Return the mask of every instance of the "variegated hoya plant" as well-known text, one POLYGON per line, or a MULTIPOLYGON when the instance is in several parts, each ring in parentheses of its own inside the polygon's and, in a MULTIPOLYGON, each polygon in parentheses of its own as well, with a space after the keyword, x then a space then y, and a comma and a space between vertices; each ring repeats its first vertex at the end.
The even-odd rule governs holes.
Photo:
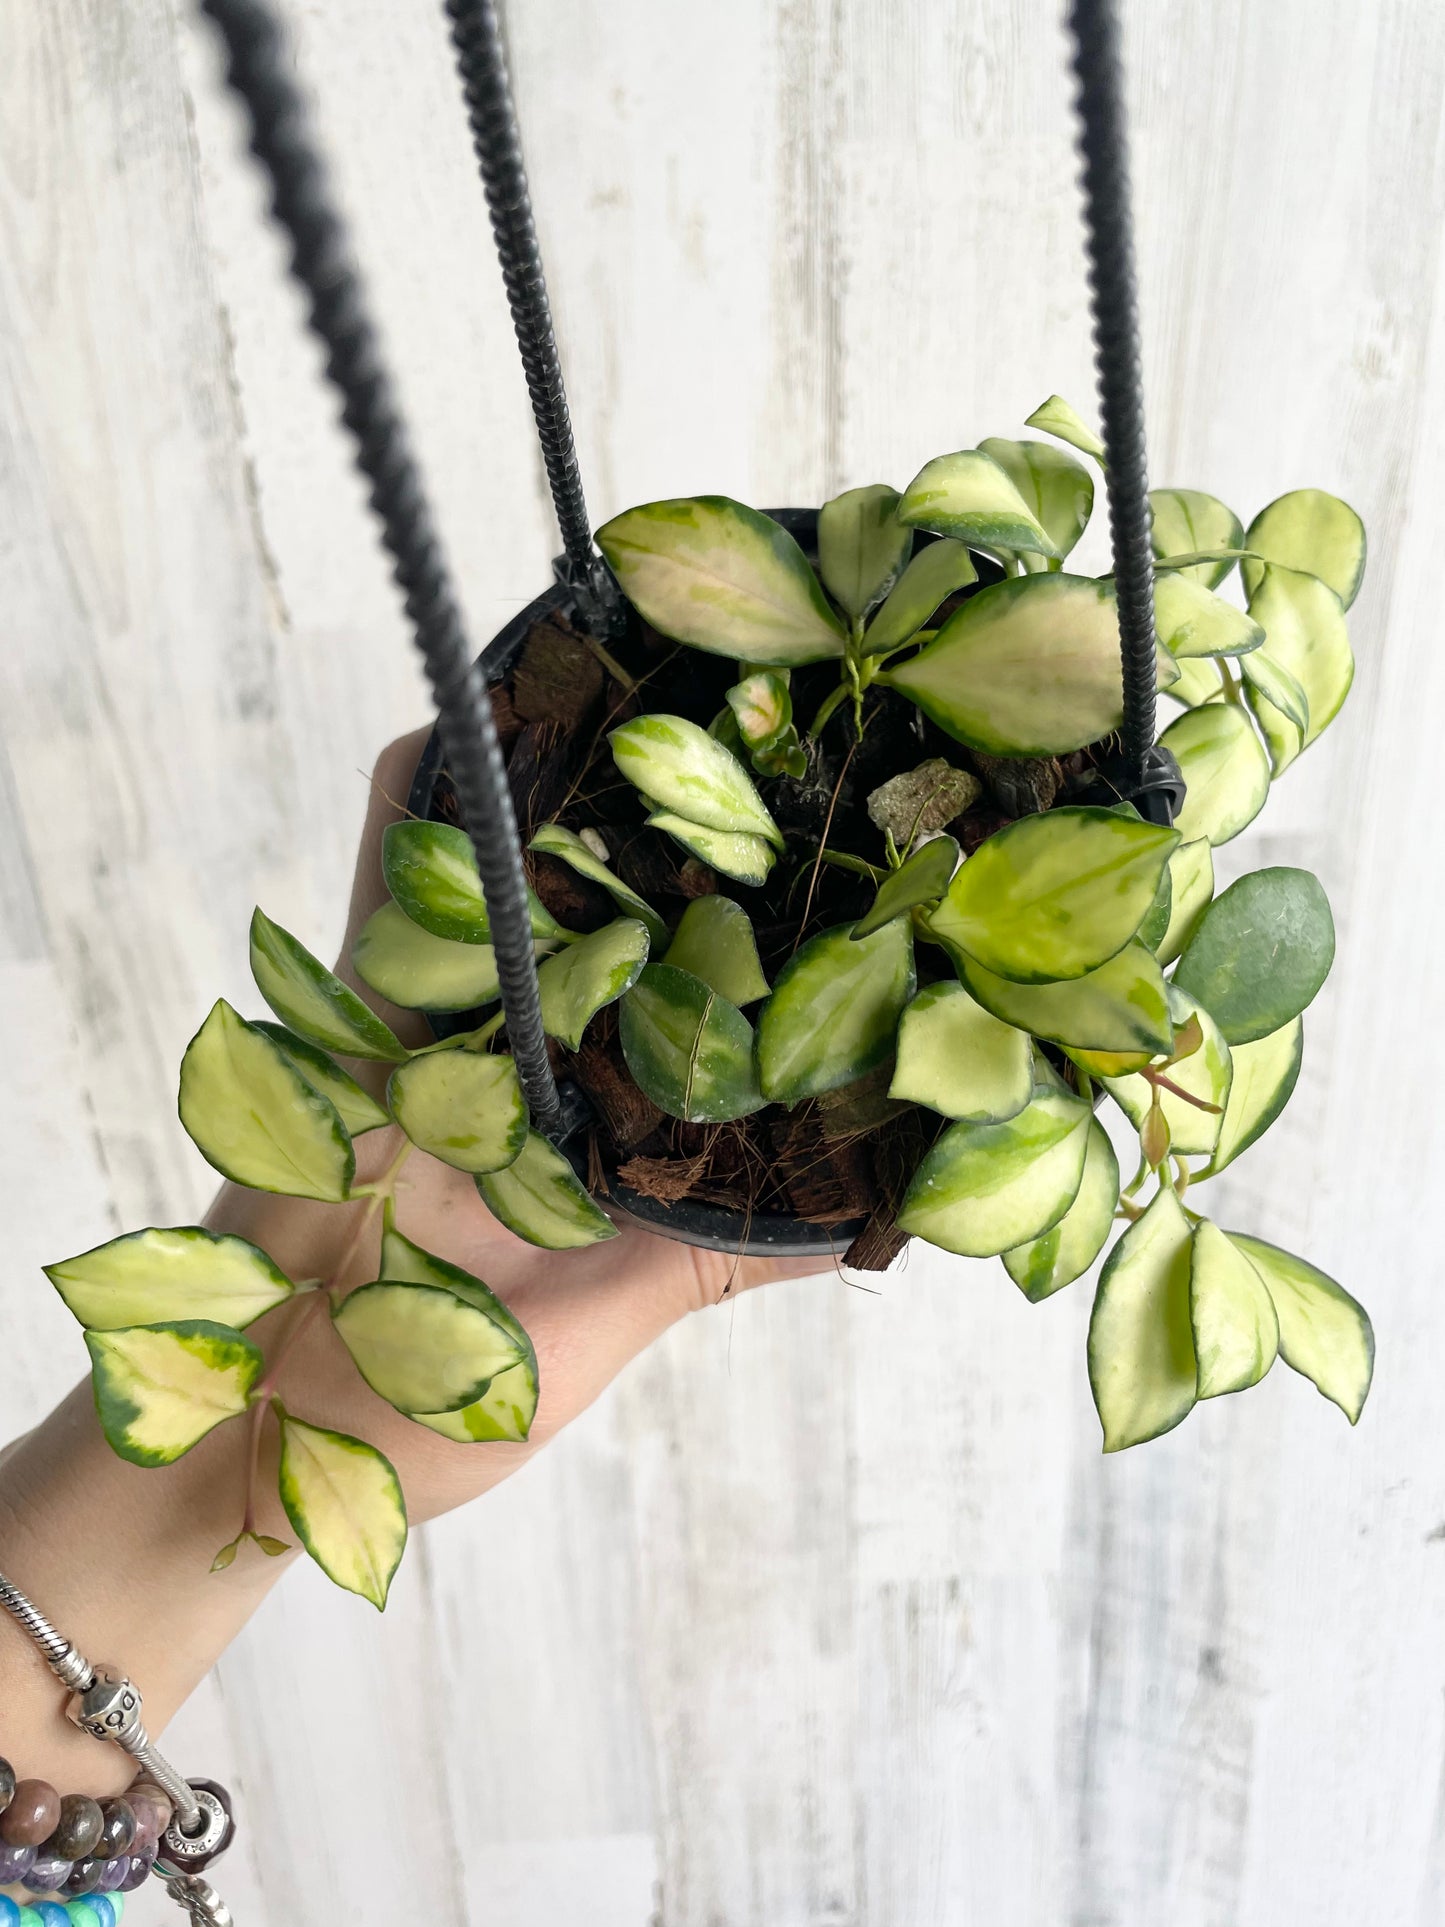
MULTIPOLYGON (((1335 940, 1326 894, 1307 871, 1266 867, 1214 894, 1212 851, 1249 825, 1277 779, 1335 717, 1352 683, 1345 615, 1365 569, 1365 530, 1345 502, 1309 488, 1280 497, 1245 528, 1214 496, 1176 488, 1152 496, 1160 686, 1184 708, 1162 733, 1189 786, 1174 828, 1153 826, 1122 799, 1022 814, 964 854, 947 828, 975 779, 941 758, 914 772, 869 858, 827 846, 790 850, 773 811, 830 731, 861 736, 881 699, 913 706, 969 757, 1051 759, 1105 743, 1122 721, 1113 583, 1064 569, 1094 506, 1089 467, 1053 443, 994 439, 929 463, 902 494, 880 485, 848 490, 820 511, 816 571, 780 523, 722 496, 653 503, 618 515, 597 539, 631 606, 661 637, 738 663, 725 709, 704 720, 642 710, 610 732, 610 755, 656 831, 745 894, 783 863, 812 876, 827 862, 866 876, 874 901, 862 918, 806 938, 768 983, 746 907, 724 888, 695 896, 673 927, 615 872, 605 838, 553 822, 531 844, 610 893, 617 915, 586 935, 565 928, 531 895, 545 1028, 570 1051, 608 1004, 631 1078, 667 1118, 718 1125, 892 1071, 887 1095, 932 1117, 933 1138, 896 1213, 900 1229, 955 1254, 1001 1257, 1009 1278, 1035 1303, 1081 1277, 1123 1227, 1099 1275, 1087 1359, 1106 1452, 1158 1437, 1204 1399, 1254 1385, 1280 1355, 1356 1421, 1371 1381, 1372 1331, 1364 1309, 1313 1265, 1256 1236, 1217 1227, 1195 1200, 1279 1115, 1300 1073, 1304 1012, 1329 972, 1335 940), (822 662, 839 672, 805 731, 792 714, 792 672, 822 662), (1125 1182, 1095 1105, 1106 1096, 1139 1137, 1138 1169, 1125 1182), (1238 568, 1242 600, 1218 593, 1238 568)), ((287 1301, 313 1293, 371 1388, 418 1423, 460 1443, 526 1437, 539 1393, 529 1338, 483 1281, 413 1243, 395 1223, 395 1176, 414 1148, 470 1174, 498 1220, 531 1244, 562 1251, 617 1234, 564 1155, 531 1128, 512 1060, 499 1046, 502 1015, 413 1051, 348 987, 258 909, 251 930, 252 972, 277 1021, 250 1021, 219 1001, 185 1052, 179 1116, 208 1161, 240 1185, 343 1205, 383 1217, 377 1280, 352 1291, 286 1275, 254 1244, 195 1228, 142 1230, 48 1269, 87 1334, 99 1417, 114 1450, 141 1466, 169 1464, 224 1420, 280 1421, 280 1494, 298 1537, 332 1579, 382 1605, 406 1538, 405 1506, 392 1467, 375 1448, 280 1409, 248 1323, 287 1301), (402 1150, 375 1185, 355 1184, 354 1136, 399 1125, 402 1150), (337 1059, 392 1065, 383 1104, 337 1059)), ((391 900, 363 929, 352 956, 359 979, 394 1004, 428 1013, 475 1011, 499 998, 486 908, 468 838, 448 824, 406 820, 388 831, 383 862, 391 900)), ((1103 465, 1101 444, 1057 396, 1029 422, 1103 465)), ((241 1534, 216 1557, 224 1567, 255 1523, 249 1494, 241 1534)))

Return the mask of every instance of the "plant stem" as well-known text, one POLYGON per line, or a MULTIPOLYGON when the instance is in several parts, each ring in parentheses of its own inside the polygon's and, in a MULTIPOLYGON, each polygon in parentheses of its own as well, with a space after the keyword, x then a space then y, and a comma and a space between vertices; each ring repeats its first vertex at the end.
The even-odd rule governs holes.
POLYGON ((852 759, 858 745, 856 739, 850 746, 839 771, 832 795, 819 846, 819 851, 812 868, 803 913, 794 942, 793 950, 795 954, 808 920, 819 874, 823 860, 823 852, 836 809, 842 786, 852 759))
POLYGON ((848 693, 848 682, 840 678, 839 682, 824 700, 815 715, 808 731, 809 738, 816 738, 829 721, 848 693))
POLYGON ((604 669, 629 697, 636 691, 636 681, 616 660, 600 641, 584 630, 581 635, 584 643, 604 669))
POLYGON ((1146 1068, 1142 1073, 1148 1083, 1156 1087, 1167 1091, 1193 1106, 1214 1115, 1222 1115, 1222 1107, 1191 1093, 1157 1070, 1146 1068))
POLYGON ((888 874, 864 860, 849 853, 836 851, 820 846, 819 854, 822 861, 865 877, 876 885, 880 884, 888 874))
POLYGON ((1215 657, 1215 661, 1221 680, 1227 701, 1242 707, 1244 703, 1242 684, 1230 668, 1225 658, 1215 657))

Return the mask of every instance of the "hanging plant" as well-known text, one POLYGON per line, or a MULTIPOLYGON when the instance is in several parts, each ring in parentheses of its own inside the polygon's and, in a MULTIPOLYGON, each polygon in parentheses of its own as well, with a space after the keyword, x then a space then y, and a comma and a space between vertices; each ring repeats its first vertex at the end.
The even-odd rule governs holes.
MULTIPOLYGON (((763 1222, 850 1241, 851 1263, 884 1266, 911 1235, 968 1257, 993 1256, 1034 1303, 1081 1277, 1122 1229, 1101 1271, 1087 1365, 1108 1452, 1159 1436, 1203 1399, 1254 1385, 1280 1355, 1356 1421, 1370 1382, 1373 1337, 1363 1308, 1306 1260, 1210 1221, 1196 1199, 1278 1117, 1299 1076, 1305 1011, 1329 972, 1335 940, 1326 894, 1307 871, 1267 867, 1214 894, 1212 851, 1251 823, 1278 778, 1339 712, 1354 668, 1343 618, 1364 573, 1365 531, 1344 502, 1310 489, 1282 496, 1245 528, 1220 501, 1192 490, 1154 492, 1158 685, 1184 706, 1163 734, 1188 788, 1173 828, 1146 821, 1121 791, 1119 629, 1112 581, 1066 571, 1095 499, 1089 468, 1050 442, 993 440, 927 464, 907 489, 853 488, 794 526, 719 496, 649 504, 613 518, 597 539, 630 605, 624 633, 604 647, 567 621, 565 596, 517 632, 492 704, 525 837, 543 1022, 558 1071, 588 1097, 593 1122, 563 1150, 534 1129, 505 1038, 486 897, 443 770, 418 787, 429 809, 386 832, 387 903, 361 930, 351 962, 379 998, 431 1016, 437 1041, 411 1050, 361 997, 258 909, 251 928, 251 969, 274 1022, 217 1004, 184 1054, 180 1120, 214 1167, 239 1185, 363 1210, 384 1220, 375 1282, 292 1281, 256 1245, 196 1228, 142 1230, 48 1269, 86 1333, 105 1437, 137 1465, 170 1464, 221 1422, 280 1423, 279 1494, 300 1541, 336 1582, 382 1605, 407 1534, 399 1482, 378 1450, 281 1408, 248 1324, 307 1292, 375 1392, 420 1424, 458 1442, 525 1439, 538 1401, 536 1356, 527 1335, 484 1281, 412 1243, 395 1221, 396 1177, 415 1150, 472 1175, 485 1206, 522 1240, 559 1252, 617 1235, 598 1198, 659 1223, 701 1207, 744 1239, 763 1222), (356 1185, 354 1138, 393 1124, 402 1146, 382 1179, 356 1185), (1139 1165, 1125 1184, 1097 1106, 1106 1099, 1139 1135, 1139 1165), (383 1100, 361 1086, 342 1059, 391 1066, 383 1100), (1238 568, 1244 607, 1218 593, 1238 568)), ((1099 461, 1099 442, 1057 396, 1029 420, 1099 461)), ((255 1491, 220 1566, 254 1530, 255 1491)))

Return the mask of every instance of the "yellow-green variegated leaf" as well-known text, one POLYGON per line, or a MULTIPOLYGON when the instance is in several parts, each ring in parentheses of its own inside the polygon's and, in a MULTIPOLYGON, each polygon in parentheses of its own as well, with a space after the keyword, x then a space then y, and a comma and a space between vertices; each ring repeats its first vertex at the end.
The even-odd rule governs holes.
MULTIPOLYGON (((490 925, 473 846, 465 830, 442 823, 407 820, 389 825, 383 837, 383 875, 391 895, 408 917, 435 936, 466 943, 490 945, 490 925)), ((531 891, 527 892, 533 938, 554 943, 569 937, 531 891)))
POLYGON ((659 633, 697 648, 756 664, 795 665, 843 655, 844 632, 797 543, 777 522, 727 497, 709 496, 648 504, 626 511, 598 530, 596 539, 627 598, 659 633))
POLYGON ((769 987, 761 965, 751 922, 743 908, 730 898, 712 893, 689 902, 661 962, 691 973, 739 1009, 767 995, 769 987))
POLYGON ((1210 704, 1188 711, 1165 729, 1159 740, 1177 759, 1186 784, 1186 798, 1174 824, 1186 842, 1204 837, 1215 847, 1236 837, 1257 816, 1269 792, 1270 766, 1263 745, 1243 709, 1234 703, 1210 704))
POLYGON ((1155 617, 1159 641, 1177 659, 1245 655, 1259 649, 1264 641, 1264 629, 1242 610, 1188 576, 1184 571, 1159 571, 1155 577, 1155 617))
POLYGON ((1185 1418, 1197 1400, 1197 1371, 1190 1314, 1191 1225, 1172 1190, 1164 1188, 1116 1244, 1101 1273, 1091 1317, 1088 1341, 1089 1378, 1108 1453, 1147 1441, 1175 1427, 1185 1418))
POLYGON ((189 1319, 123 1329, 86 1332, 86 1341, 92 1362, 95 1405, 103 1433, 118 1456, 140 1466, 153 1467, 173 1463, 218 1425, 245 1412, 264 1363, 260 1350, 234 1330, 209 1320, 189 1319))
POLYGON ((1322 1394, 1340 1407, 1353 1425, 1358 1419, 1370 1387, 1374 1358, 1374 1335, 1366 1310, 1329 1277, 1305 1261, 1262 1240, 1232 1231, 1226 1235, 1262 1277, 1275 1307, 1279 1328, 1279 1353, 1293 1370, 1311 1379, 1322 1394))
POLYGON ((1166 690, 1169 696, 1188 708, 1195 708, 1211 702, 1223 700, 1224 687, 1218 663, 1213 658, 1185 658, 1175 663, 1179 673, 1178 680, 1166 690))
POLYGON ((1293 674, 1263 647, 1241 659, 1240 667, 1246 686, 1269 707, 1255 712, 1261 720, 1270 707, 1284 717, 1303 740, 1309 728, 1309 700, 1303 686, 1293 674))
POLYGON ((1105 451, 1101 441, 1072 406, 1060 396, 1055 393, 1026 418, 1026 425, 1048 433, 1089 455, 1103 466, 1105 462, 1105 451))
POLYGON ((506 1228, 533 1245, 554 1250, 578 1248, 619 1235, 618 1229, 588 1194, 566 1158, 537 1132, 531 1132, 520 1155, 506 1170, 477 1178, 478 1190, 490 1210, 506 1228))
POLYGON ((528 1130, 527 1108, 511 1057, 453 1049, 417 1057, 391 1074, 387 1097, 394 1117, 413 1144, 454 1168, 474 1173, 495 1171, 509 1165, 522 1149, 528 1130))
POLYGON ((365 1381, 376 1393, 404 1413, 454 1411, 475 1402, 496 1375, 519 1363, 523 1353, 512 1333, 446 1287, 383 1279, 354 1291, 335 1309, 333 1324, 365 1381))
POLYGON ((1215 1150, 1207 1168, 1194 1174, 1195 1183, 1218 1173, 1254 1143, 1277 1118, 1293 1093, 1302 1064, 1303 1020, 1297 1016, 1281 1028, 1253 1042, 1241 1043, 1232 1047, 1233 1079, 1215 1150))
POLYGON ((900 867, 885 878, 869 911, 852 927, 853 940, 861 940, 893 918, 906 914, 917 905, 937 902, 944 896, 961 856, 960 846, 953 837, 940 833, 923 844, 900 867))
POLYGON ((898 1025, 896 1063, 888 1094, 894 1099, 919 1103, 951 1119, 979 1122, 1002 1122, 1021 1111, 1033 1095, 1032 1045, 1029 1036, 987 1013, 958 983, 941 982, 926 987, 905 1008, 898 1025))
POLYGON ((1169 923, 1156 949, 1157 960, 1165 967, 1174 962, 1190 939, 1213 895, 1214 881, 1212 849, 1207 837, 1179 844, 1169 859, 1171 890, 1169 923))
POLYGON ((754 1029, 738 1008, 688 972, 669 965, 647 965, 621 1004, 618 1031, 625 1061, 638 1087, 662 1112, 689 1122, 724 1122, 752 1113, 765 1102, 754 1063, 754 1029))
POLYGON ((1117 611, 1112 583, 1060 573, 1012 578, 980 591, 954 612, 920 653, 881 673, 880 679, 901 691, 949 736, 992 754, 1044 756, 1069 753, 1118 729, 1123 718, 1117 611))
MULTIPOLYGON (((1356 597, 1366 564, 1366 533, 1360 517, 1347 503, 1323 491, 1303 488, 1280 497, 1263 509, 1251 525, 1243 545, 1269 562, 1320 578, 1347 609, 1356 597)), ((1264 569, 1260 562, 1248 560, 1241 567, 1247 589, 1252 595, 1264 569)))
MULTIPOLYGON (((1169 1129, 1171 1149, 1182 1155, 1206 1155, 1212 1153, 1217 1143, 1233 1074, 1230 1050, 1208 1010, 1172 985, 1168 997, 1176 1030, 1183 1028, 1193 1016, 1198 1018, 1203 1034, 1202 1046, 1163 1073, 1182 1090, 1216 1108, 1208 1111, 1164 1088, 1157 1093, 1169 1129)), ((1154 1089, 1142 1074, 1105 1079, 1106 1086, 1135 1127, 1141 1128, 1154 1098, 1154 1089)))
POLYGON ((775 851, 763 837, 748 833, 731 833, 701 826, 672 811, 657 810, 647 818, 649 826, 668 834, 683 848, 713 869, 736 880, 756 886, 765 882, 776 860, 775 851))
MULTIPOLYGON (((1269 659, 1297 681, 1307 707, 1309 725, 1302 733, 1287 715, 1283 719, 1287 729, 1266 730, 1278 774, 1301 748, 1309 746, 1337 714, 1351 687, 1355 666, 1341 604, 1333 589, 1313 576, 1272 565, 1266 568, 1250 596, 1250 613, 1264 628, 1269 659), (1282 739, 1276 750, 1275 733, 1282 739)), ((1261 688, 1251 686, 1251 702, 1263 725, 1266 713, 1278 707, 1261 688)))
POLYGON ((953 951, 962 951, 993 974, 1021 983, 1038 984, 1085 977, 1123 949, 1135 937, 1156 899, 1170 854, 1180 841, 1177 832, 1102 808, 1073 806, 1025 816, 989 837, 957 871, 942 902, 928 919, 930 932, 953 951))
POLYGON ((1076 545, 1089 521, 1095 499, 1092 475, 1072 457, 1046 443, 986 437, 979 448, 997 462, 1015 486, 1037 523, 1042 527, 1060 558, 1066 557, 1076 545))
POLYGON ((726 700, 735 720, 740 740, 754 756, 771 752, 788 733, 793 720, 788 671, 758 670, 727 691, 726 700))
POLYGON ((1066 1091, 1042 1090, 1013 1118, 994 1124, 956 1123, 945 1131, 925 1157, 912 1180, 898 1215, 899 1228, 939 1247, 966 1256, 994 1256, 1038 1236, 1060 1220, 1080 1190, 1091 1118, 1089 1105, 1066 1091))
POLYGON ((179 1111, 181 1122, 206 1159, 225 1176, 250 1188, 329 1201, 346 1199, 355 1168, 352 1144, 335 1106, 308 1081, 271 1037, 241 1018, 227 1002, 219 999, 184 1054, 180 1074, 179 1111))
POLYGON ((1312 873, 1281 865, 1249 873, 1228 887, 1207 909, 1178 964, 1173 982, 1208 1008, 1231 1046, 1263 1039, 1306 1009, 1326 979, 1333 961, 1335 942, 1333 920, 1326 892, 1312 873))
POLYGON ((757 1058, 762 1093, 770 1101, 792 1104, 851 1082, 884 1063, 892 1054, 898 1021, 916 986, 911 930, 907 919, 893 919, 870 936, 854 941, 849 926, 834 927, 805 942, 781 971, 758 1019, 757 1058))
POLYGON ((349 988, 286 931, 255 909, 250 930, 250 962, 255 981, 267 1003, 284 1024, 318 1046, 352 1057, 394 1062, 404 1059, 407 1051, 384 1022, 349 988))
POLYGON ((494 1001, 501 995, 494 951, 489 944, 463 943, 433 935, 411 919, 394 901, 380 907, 361 929, 352 950, 352 965, 364 983, 394 1004, 413 1010, 445 1012, 474 1009, 494 1001))
MULTIPOLYGON (((410 1413, 412 1419, 447 1438, 463 1443, 525 1439, 528 1435, 538 1399, 537 1361, 529 1336, 508 1308, 482 1281, 463 1269, 422 1249, 389 1226, 383 1236, 380 1268, 387 1280, 444 1288, 481 1311, 513 1337, 521 1353, 518 1362, 495 1377, 478 1400, 461 1410, 426 1414, 410 1413)), ((509 1172, 477 1179, 479 1190, 507 1176, 509 1172)))
POLYGON ((1081 1276, 1099 1255, 1110 1235, 1120 1195, 1120 1178, 1117 1160, 1108 1136, 1095 1119, 1089 1122, 1083 1174, 1075 1199, 1061 1219, 1039 1237, 1002 1253, 1005 1269, 1030 1301, 1038 1303, 1081 1276))
POLYGON ((283 1055, 311 1086, 334 1105, 347 1132, 354 1137, 389 1124, 391 1120, 386 1110, 324 1051, 277 1023, 262 1019, 252 1027, 272 1040, 283 1055))
POLYGON ((619 772, 659 809, 676 815, 704 828, 759 837, 782 849, 782 836, 744 766, 726 747, 693 722, 677 716, 649 712, 611 731, 608 738, 619 772))
MULTIPOLYGON (((1151 491, 1149 499, 1152 512, 1152 544, 1154 556, 1161 559, 1200 552, 1237 549, 1243 546, 1243 529, 1238 517, 1221 500, 1201 491, 1164 488, 1151 491)), ((1190 566, 1179 571, 1209 590, 1219 585, 1233 566, 1233 560, 1227 557, 1190 566)))
POLYGON ((1192 1242, 1190 1282, 1190 1314, 1197 1364, 1197 1395, 1201 1399, 1243 1390, 1257 1383, 1270 1370, 1279 1349, 1280 1326, 1269 1291, 1256 1267, 1234 1242, 1207 1219, 1196 1226, 1192 1242))
POLYGON ((1166 985, 1157 961, 1141 943, 1133 942, 1097 970, 1082 978, 1050 984, 1024 985, 996 976, 959 951, 953 957, 963 984, 984 1007, 1003 1020, 1035 1036, 1086 1052, 1167 1054, 1173 1042, 1166 985))
POLYGON ((649 937, 646 927, 637 919, 625 918, 616 920, 545 960, 537 971, 544 1031, 574 1051, 580 1048, 583 1033, 596 1012, 617 1000, 635 983, 648 957, 649 937))
POLYGON ((384 1610, 391 1582, 406 1546, 407 1528, 405 1500, 395 1470, 382 1453, 358 1439, 284 1415, 281 1422, 279 1493, 290 1523, 309 1554, 334 1583, 384 1610))
POLYGON ((886 595, 908 562, 914 532, 898 521, 899 492, 880 483, 852 489, 825 503, 818 516, 819 571, 824 584, 849 616, 859 620, 880 597, 886 595))
POLYGON ((192 1227, 149 1229, 119 1237, 76 1257, 43 1268, 64 1302, 83 1326, 100 1332, 198 1318, 238 1330, 291 1297, 294 1287, 263 1250, 239 1237, 192 1227))
POLYGON ((1008 554, 1020 549, 1057 559, 1059 550, 1008 475, 990 455, 974 448, 934 459, 910 483, 898 508, 899 520, 911 526, 925 528, 991 553, 1008 554))
POLYGON ((625 916, 637 919, 644 924, 653 944, 666 942, 667 932, 663 918, 574 832, 559 824, 548 824, 537 830, 529 846, 532 851, 550 856, 564 863, 577 874, 599 885, 608 892, 625 916))
POLYGON ((932 615, 949 596, 977 581, 977 572, 967 546, 962 542, 940 539, 920 547, 874 616, 863 637, 862 652, 870 656, 897 649, 925 626, 932 615))

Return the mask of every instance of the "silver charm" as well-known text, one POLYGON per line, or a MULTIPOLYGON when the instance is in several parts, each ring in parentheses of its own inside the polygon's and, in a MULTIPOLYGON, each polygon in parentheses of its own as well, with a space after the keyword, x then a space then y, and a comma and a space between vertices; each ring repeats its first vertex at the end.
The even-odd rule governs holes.
POLYGON ((162 1871, 195 1874, 202 1872, 230 1846, 235 1830, 228 1792, 215 1782, 197 1780, 189 1783, 189 1789, 198 1808, 198 1819, 188 1825, 176 1816, 163 1834, 160 1854, 162 1871))
POLYGON ((234 1927, 233 1917, 228 1907, 214 1888, 202 1876, 191 1874, 176 1874, 165 1880, 166 1893, 189 1912, 191 1927, 234 1927))
POLYGON ((115 1743, 135 1759, 146 1775, 170 1797, 181 1822, 192 1829, 200 1823, 201 1813, 190 1785, 152 1744, 143 1720, 143 1701, 139 1689, 115 1667, 95 1666, 87 1684, 73 1695, 66 1710, 71 1721, 97 1739, 115 1743))

